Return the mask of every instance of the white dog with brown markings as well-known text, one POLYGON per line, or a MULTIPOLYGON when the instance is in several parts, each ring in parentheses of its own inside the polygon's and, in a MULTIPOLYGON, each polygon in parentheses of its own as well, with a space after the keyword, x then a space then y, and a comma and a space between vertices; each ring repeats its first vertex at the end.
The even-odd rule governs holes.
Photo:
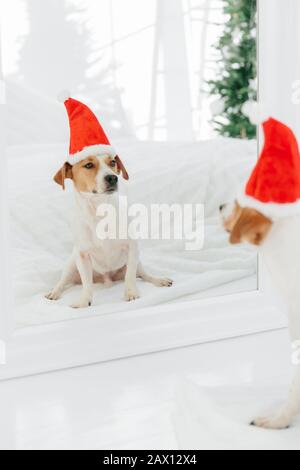
POLYGON ((119 178, 121 174, 126 181, 130 178, 121 160, 110 144, 96 117, 87 106, 80 102, 67 96, 63 99, 69 116, 71 133, 70 155, 69 159, 55 175, 54 180, 65 189, 65 179, 72 179, 74 188, 76 204, 74 249, 57 285, 45 298, 52 300, 58 300, 65 290, 73 284, 82 283, 82 292, 80 298, 71 307, 76 308, 86 308, 91 306, 93 298, 93 284, 100 281, 109 287, 115 281, 125 280, 125 301, 132 301, 139 298, 139 294, 136 281, 138 277, 159 287, 172 287, 173 280, 157 278, 146 273, 140 261, 137 241, 130 239, 107 239, 103 240, 97 237, 97 225, 99 221, 97 214, 98 207, 102 204, 110 204, 118 208, 118 196, 119 178))
MULTIPOLYGON (((299 284, 300 276, 300 216, 293 216, 274 221, 252 208, 242 208, 237 202, 233 205, 223 205, 221 209, 225 229, 230 233, 230 240, 231 244, 244 243, 249 243, 260 247, 259 252, 265 265, 268 269, 275 286, 279 289, 284 296, 288 304, 290 334, 292 341, 299 341, 300 337, 300 288, 299 284)), ((295 416, 300 413, 300 364, 294 382, 291 389, 288 401, 274 416, 260 417, 254 420, 252 424, 260 427, 274 429, 283 429, 290 426, 295 416)))
MULTIPOLYGON (((293 342, 300 340, 300 159, 297 141, 292 131, 281 123, 272 118, 264 122, 265 145, 257 164, 247 184, 245 192, 233 203, 220 206, 220 210, 225 230, 230 234, 230 240, 231 244, 249 243, 259 247, 259 252, 263 261, 269 272, 274 284, 284 297, 288 308, 290 334, 293 342)), ((260 427, 270 429, 284 429, 290 426, 294 419, 300 412, 300 363, 296 371, 296 376, 290 391, 289 397, 286 403, 278 412, 271 416, 257 418, 251 424, 260 427)))

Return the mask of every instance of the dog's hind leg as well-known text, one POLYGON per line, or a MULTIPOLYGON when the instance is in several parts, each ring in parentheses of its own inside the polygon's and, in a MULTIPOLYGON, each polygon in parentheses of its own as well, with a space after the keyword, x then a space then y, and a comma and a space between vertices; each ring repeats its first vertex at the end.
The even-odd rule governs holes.
POLYGON ((60 281, 58 283, 50 293, 45 296, 48 300, 58 300, 61 296, 62 294, 67 288, 69 286, 75 282, 76 275, 78 272, 76 265, 75 258, 73 255, 66 265, 62 273, 60 281))
POLYGON ((289 324, 290 334, 294 351, 292 361, 296 368, 296 375, 291 387, 288 399, 284 406, 281 407, 280 410, 271 416, 259 418, 253 421, 251 424, 259 427, 270 429, 283 429, 287 428, 292 424, 294 419, 300 412, 300 365, 299 358, 300 336, 300 303, 298 299, 296 302, 291 302, 289 310, 289 324))
POLYGON ((158 287, 170 287, 173 285, 173 281, 171 279, 161 278, 157 278, 146 273, 141 263, 139 263, 137 271, 137 277, 141 279, 146 282, 148 282, 158 287))
POLYGON ((264 428, 269 429, 279 430, 286 429, 291 426, 295 417, 300 413, 300 367, 298 367, 298 370, 290 391, 289 398, 285 405, 281 407, 279 411, 270 416, 257 418, 251 424, 251 425, 264 428))

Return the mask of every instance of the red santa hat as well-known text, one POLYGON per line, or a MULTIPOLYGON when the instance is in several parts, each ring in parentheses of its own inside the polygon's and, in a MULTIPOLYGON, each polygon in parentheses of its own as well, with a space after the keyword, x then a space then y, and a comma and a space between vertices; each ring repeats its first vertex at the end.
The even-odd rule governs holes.
MULTIPOLYGON (((275 119, 271 118, 265 120, 265 115, 260 111, 262 123, 265 140, 263 149, 255 168, 250 177, 243 192, 238 199, 239 204, 243 207, 249 207, 255 209, 271 219, 300 214, 300 160, 299 149, 296 137, 291 129, 282 123, 275 119)), ((252 112, 252 121, 257 122, 257 113, 248 107, 247 113, 251 119, 252 112)))
POLYGON ((109 155, 115 158, 116 154, 115 150, 111 145, 102 127, 93 112, 84 104, 70 97, 69 92, 65 91, 58 96, 58 100, 64 103, 68 114, 70 127, 70 145, 68 162, 73 165, 90 156, 94 156, 109 155))

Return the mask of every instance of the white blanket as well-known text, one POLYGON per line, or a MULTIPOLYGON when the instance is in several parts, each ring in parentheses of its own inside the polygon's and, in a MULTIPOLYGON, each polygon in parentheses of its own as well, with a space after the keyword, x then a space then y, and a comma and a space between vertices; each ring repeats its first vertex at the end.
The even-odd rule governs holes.
POLYGON ((125 163, 130 175, 130 196, 133 201, 146 204, 157 202, 164 203, 204 203, 206 219, 205 228, 205 245, 201 251, 184 251, 184 241, 149 241, 141 243, 141 255, 144 265, 154 274, 173 278, 175 283, 172 289, 162 289, 140 282, 141 300, 128 304, 123 301, 124 286, 120 282, 109 289, 96 285, 93 307, 83 311, 75 311, 67 306, 79 295, 80 286, 72 288, 57 302, 49 302, 42 297, 57 283, 62 268, 72 249, 72 236, 70 225, 72 214, 73 197, 71 187, 65 192, 53 182, 52 177, 64 161, 65 146, 59 145, 10 147, 9 152, 9 178, 11 210, 11 234, 14 258, 14 287, 18 325, 22 326, 67 320, 89 315, 108 314, 182 299, 192 296, 203 296, 210 288, 227 285, 230 293, 230 283, 242 279, 249 278, 248 289, 256 289, 256 254, 252 249, 244 246, 233 247, 228 244, 228 237, 221 227, 218 215, 218 206, 233 196, 236 189, 247 176, 256 159, 256 143, 229 139, 218 139, 211 141, 188 144, 121 142, 117 146, 121 157, 125 163))

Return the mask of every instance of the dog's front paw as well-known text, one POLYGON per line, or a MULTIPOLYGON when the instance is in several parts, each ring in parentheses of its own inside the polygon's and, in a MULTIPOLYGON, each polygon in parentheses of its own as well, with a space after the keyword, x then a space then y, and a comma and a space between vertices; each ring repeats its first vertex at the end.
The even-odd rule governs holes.
POLYGON ((139 299, 139 293, 136 287, 127 287, 125 291, 125 300, 129 302, 139 299))
POLYGON ((61 296, 61 292, 59 290, 53 289, 49 294, 45 295, 45 298, 49 300, 54 301, 58 300, 61 296))
POLYGON ((92 299, 90 298, 83 298, 79 300, 80 301, 71 305, 71 308, 76 309, 84 309, 90 307, 91 307, 92 303, 92 299))
POLYGON ((291 425, 291 417, 287 414, 283 412, 269 417, 260 417, 254 420, 251 424, 253 426, 259 427, 264 429, 277 430, 281 430, 288 429, 291 425))
POLYGON ((158 279, 153 283, 158 287, 172 287, 173 283, 173 280, 169 279, 158 279))

